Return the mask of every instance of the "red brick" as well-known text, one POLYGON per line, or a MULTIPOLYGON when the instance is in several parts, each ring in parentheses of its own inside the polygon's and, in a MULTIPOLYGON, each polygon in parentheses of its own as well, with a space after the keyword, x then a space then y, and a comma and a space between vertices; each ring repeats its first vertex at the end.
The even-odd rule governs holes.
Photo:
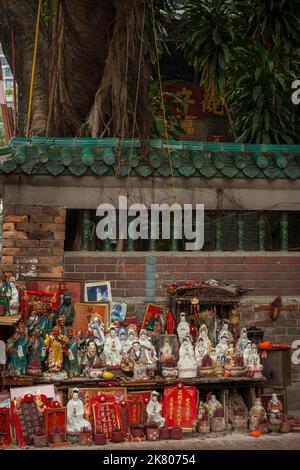
POLYGON ((8 264, 12 265, 14 261, 14 257, 12 256, 2 256, 2 264, 5 265, 10 265, 8 264))
POLYGON ((84 277, 86 281, 102 281, 106 280, 105 278, 105 274, 103 273, 85 273, 84 277))
POLYGON ((5 272, 16 273, 18 269, 18 266, 15 264, 5 264, 2 260, 2 268, 3 266, 2 272, 5 272))
POLYGON ((65 216, 55 216, 54 219, 54 223, 59 224, 65 224, 66 218, 65 216))
POLYGON ((144 297, 145 295, 145 289, 130 289, 126 290, 126 297, 144 297))
POLYGON ((3 231, 14 231, 15 229, 15 223, 4 223, 2 229, 3 227, 3 231))
POLYGON ((115 266, 113 265, 108 265, 104 264, 102 265, 96 265, 96 272, 115 272, 115 266))
POLYGON ((9 222, 15 223, 24 222, 28 222, 28 216, 26 215, 5 215, 4 219, 4 223, 9 222))
POLYGON ((64 240, 65 238, 65 232, 54 232, 54 239, 57 240, 64 240))
POLYGON ((63 248, 64 246, 64 241, 62 240, 41 240, 40 243, 41 248, 63 248))
POLYGON ((29 240, 16 240, 16 247, 23 248, 38 248, 40 244, 40 241, 38 240, 31 240, 27 239, 29 240))
POLYGON ((66 272, 74 272, 75 270, 75 269, 74 265, 65 265, 64 270, 66 272))
POLYGON ((28 238, 35 240, 50 240, 54 237, 53 236, 52 232, 37 231, 33 231, 28 234, 28 238))
POLYGON ((84 280, 84 273, 65 273, 64 276, 65 278, 69 279, 84 280))
POLYGON ((84 259, 84 263, 86 264, 90 264, 101 265, 105 264, 105 255, 101 256, 103 257, 99 256, 86 256, 84 259))
POLYGON ((2 242, 2 246, 5 247, 14 247, 16 244, 16 240, 8 239, 3 239, 2 242))
POLYGON ((52 248, 52 253, 54 256, 58 256, 63 257, 64 253, 64 249, 62 248, 54 248, 53 250, 52 248))
POLYGON ((95 265, 77 265, 76 263, 75 268, 75 272, 95 272, 95 265))
POLYGON ((44 206, 42 209, 42 213, 45 214, 56 216, 65 216, 66 212, 67 211, 63 208, 59 207, 48 206, 44 206))
POLYGON ((14 211, 16 215, 27 215, 38 214, 42 214, 42 206, 26 205, 16 205, 14 211))
POLYGON ((52 264, 61 263, 62 260, 61 257, 45 257, 41 256, 39 260, 40 264, 52 264))
POLYGON ((65 254, 64 260, 66 264, 74 264, 78 265, 80 264, 84 264, 85 260, 86 259, 82 256, 70 256, 65 254))
POLYGON ((22 256, 27 254, 27 249, 25 248, 3 248, 2 250, 2 254, 4 255, 11 256, 22 255, 22 256))
POLYGON ((112 296, 115 297, 122 297, 120 298, 126 297, 126 292, 127 291, 123 290, 117 288, 112 290, 112 296))
POLYGON ((29 232, 35 232, 41 230, 41 226, 40 224, 32 223, 17 223, 17 230, 19 230, 29 232))
POLYGON ((55 273, 45 272, 39 271, 39 277, 42 278, 60 279, 62 278, 62 273, 55 273))
POLYGON ((48 214, 44 215, 36 215, 34 214, 30 216, 30 222, 33 223, 40 223, 38 224, 45 223, 52 223, 55 221, 55 217, 51 215, 48 214))
POLYGON ((58 232, 62 232, 64 233, 65 228, 65 224, 59 224, 43 223, 42 226, 43 230, 48 231, 58 232))
POLYGON ((6 239, 27 239, 28 237, 28 235, 24 232, 11 231, 7 231, 3 233, 3 238, 6 239))

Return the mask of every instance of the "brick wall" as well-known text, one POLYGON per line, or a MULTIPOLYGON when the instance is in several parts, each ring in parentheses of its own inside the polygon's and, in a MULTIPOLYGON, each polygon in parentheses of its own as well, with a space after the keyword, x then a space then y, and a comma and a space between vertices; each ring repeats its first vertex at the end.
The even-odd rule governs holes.
POLYGON ((80 254, 76 255, 65 253, 65 272, 67 277, 86 280, 111 280, 112 294, 117 297, 144 297, 152 279, 151 287, 155 297, 165 297, 165 286, 175 281, 197 280, 212 278, 239 285, 249 289, 257 296, 291 296, 300 294, 300 256, 279 254, 273 256, 265 255, 258 256, 221 253, 218 257, 203 254, 190 256, 190 254, 178 256, 175 252, 167 255, 148 256, 128 253, 117 255, 100 254, 93 256, 80 254))
MULTIPOLYGON (((250 301, 242 300, 239 307, 240 319, 240 327, 244 326, 248 327, 254 325, 265 330, 264 340, 270 341, 274 343, 280 344, 284 343, 291 344, 296 340, 300 340, 300 304, 297 302, 290 303, 284 302, 278 319, 274 323, 270 317, 270 303, 260 304, 255 298, 250 301)), ((300 382, 300 365, 296 366, 292 366, 292 382, 300 382)))
POLYGON ((63 273, 63 264, 65 229, 65 224, 66 210, 60 207, 17 205, 5 205, 4 208, 1 268, 2 272, 19 276, 21 278, 32 276, 59 278, 63 273))

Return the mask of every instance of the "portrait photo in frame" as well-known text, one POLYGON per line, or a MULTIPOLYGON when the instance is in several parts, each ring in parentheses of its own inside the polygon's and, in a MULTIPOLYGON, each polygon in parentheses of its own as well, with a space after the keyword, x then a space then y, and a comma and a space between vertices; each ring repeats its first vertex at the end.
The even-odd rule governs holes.
POLYGON ((119 321, 124 321, 126 317, 127 311, 127 304, 123 302, 112 302, 111 305, 111 320, 112 322, 119 321))
POLYGON ((179 348, 177 335, 173 334, 167 334, 165 335, 160 335, 159 346, 159 359, 162 365, 166 367, 172 367, 176 366, 178 360, 178 356, 179 348))
POLYGON ((112 300, 111 290, 111 286, 109 281, 98 281, 96 282, 87 282, 85 283, 84 292, 84 301, 87 302, 97 303, 100 302, 111 302, 112 300))

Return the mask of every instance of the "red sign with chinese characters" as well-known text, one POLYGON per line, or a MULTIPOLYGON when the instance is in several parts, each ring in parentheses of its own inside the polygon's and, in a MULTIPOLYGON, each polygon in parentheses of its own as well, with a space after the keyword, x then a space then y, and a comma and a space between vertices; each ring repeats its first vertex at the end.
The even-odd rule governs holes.
POLYGON ((215 97, 211 97, 209 93, 205 92, 203 87, 198 84, 190 83, 177 83, 179 84, 165 85, 164 90, 168 92, 174 93, 180 98, 181 98, 184 104, 184 112, 175 109, 174 112, 178 118, 194 119, 211 116, 211 115, 218 116, 224 116, 224 108, 220 99, 215 97))
POLYGON ((111 440, 112 432, 118 429, 123 431, 123 427, 120 408, 115 398, 102 395, 95 398, 91 399, 94 421, 95 432, 103 432, 106 436, 107 439, 111 440))
POLYGON ((163 416, 166 420, 166 426, 171 427, 177 426, 187 431, 193 431, 197 421, 197 392, 195 386, 185 386, 182 384, 178 384, 175 386, 168 386, 164 388, 163 409, 163 416))
POLYGON ((147 416, 146 415, 146 406, 150 399, 151 395, 151 391, 133 391, 128 392, 127 411, 127 426, 129 427, 133 425, 140 424, 145 424, 147 416))

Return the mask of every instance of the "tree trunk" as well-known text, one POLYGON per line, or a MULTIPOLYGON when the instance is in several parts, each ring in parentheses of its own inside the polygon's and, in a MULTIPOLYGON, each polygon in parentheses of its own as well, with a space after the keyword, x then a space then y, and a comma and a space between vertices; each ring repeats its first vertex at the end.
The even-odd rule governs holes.
MULTIPOLYGON (((150 116, 148 97, 148 71, 144 56, 144 33, 145 13, 148 6, 148 0, 58 0, 49 2, 55 11, 50 11, 51 38, 43 21, 40 26, 36 71, 33 94, 32 115, 30 135, 46 135, 59 137, 81 135, 90 136, 139 137, 145 142, 149 136, 150 116)), ((16 61, 16 71, 19 95, 19 135, 23 134, 26 126, 27 111, 38 4, 38 0, 0 0, 1 21, 0 26, 0 38, 6 56, 11 66, 11 30, 15 31, 16 61)))
POLYGON ((111 1, 107 0, 63 0, 57 4, 54 21, 51 56, 49 102, 49 113, 47 127, 47 134, 55 136, 72 136, 76 134, 84 121, 92 105, 99 83, 99 78, 103 75, 108 43, 111 33, 111 24, 114 18, 115 12, 111 1))
MULTIPOLYGON (((24 135, 27 119, 29 90, 30 85, 36 23, 38 4, 37 0, 0 0, 0 10, 1 14, 0 29, 0 37, 3 48, 3 50, 12 69, 11 36, 11 32, 14 31, 15 37, 16 63, 16 78, 18 85, 18 122, 19 134, 24 135)), ((47 32, 44 24, 41 21, 37 55, 37 60, 33 94, 31 126, 31 135, 44 135, 46 130, 47 115, 48 109, 47 100, 48 78, 48 45, 47 32)))

